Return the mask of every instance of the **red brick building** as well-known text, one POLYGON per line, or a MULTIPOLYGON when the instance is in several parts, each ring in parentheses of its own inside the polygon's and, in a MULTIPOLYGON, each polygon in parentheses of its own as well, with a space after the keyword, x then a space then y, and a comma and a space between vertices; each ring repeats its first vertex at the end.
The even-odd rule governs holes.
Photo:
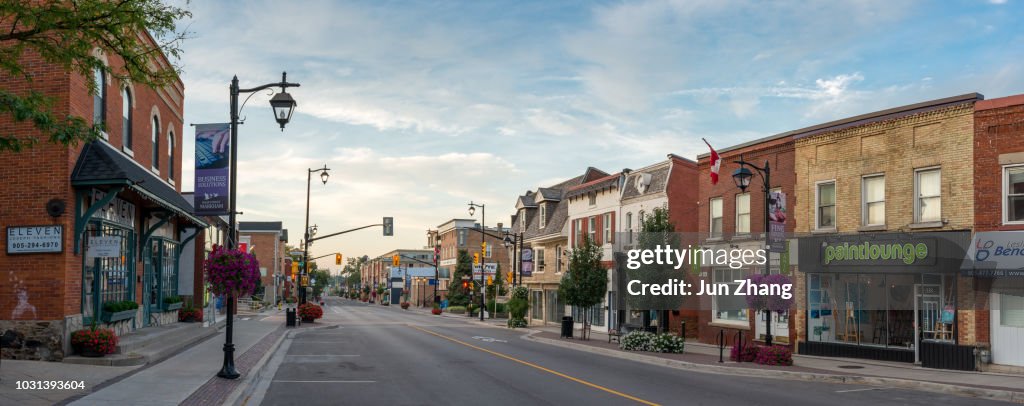
POLYGON ((261 282, 264 289, 264 300, 269 303, 275 303, 279 295, 281 276, 285 275, 285 257, 289 256, 286 251, 287 237, 287 230, 282 228, 282 222, 239 222, 239 242, 247 245, 249 252, 255 255, 260 264, 261 282))
MULTIPOLYGON (((69 333, 95 321, 122 334, 148 326, 177 322, 176 311, 164 311, 163 299, 178 294, 179 246, 190 237, 184 230, 207 225, 192 214, 190 205, 180 194, 184 88, 180 80, 158 90, 114 81, 108 74, 96 73, 100 91, 91 95, 86 78, 46 63, 36 55, 28 54, 21 62, 33 79, 0 77, 0 86, 21 95, 33 90, 52 98, 52 111, 58 116, 78 116, 90 123, 105 124, 106 136, 101 140, 69 147, 43 142, 20 153, 6 153, 0 164, 0 223, 5 224, 5 251, 0 257, 0 268, 7 272, 6 282, 0 285, 0 330, 13 329, 20 337, 19 348, 3 348, 4 358, 60 360, 69 352, 69 333), (103 312, 104 302, 133 301, 141 306, 125 320, 103 312)), ((0 134, 48 139, 29 123, 15 123, 8 114, 0 115, 0 134)), ((96 50, 95 55, 116 70, 122 62, 96 50)), ((161 54, 153 63, 169 64, 161 54)))

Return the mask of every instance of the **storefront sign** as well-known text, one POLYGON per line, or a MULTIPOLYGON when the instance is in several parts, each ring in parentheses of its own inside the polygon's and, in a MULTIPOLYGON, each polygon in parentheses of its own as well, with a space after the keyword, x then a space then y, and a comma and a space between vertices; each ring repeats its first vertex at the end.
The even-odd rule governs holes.
POLYGON ((87 253, 87 257, 98 258, 116 258, 122 256, 122 237, 118 236, 90 236, 87 242, 88 248, 87 253))
POLYGON ((930 238, 912 241, 885 240, 881 241, 848 242, 824 243, 821 249, 822 253, 821 259, 824 266, 837 265, 934 265, 935 241, 930 238))
POLYGON ((772 192, 770 195, 771 199, 769 203, 769 218, 768 251, 780 253, 786 251, 785 224, 787 216, 786 213, 786 195, 782 192, 772 192))
MULTIPOLYGON (((93 218, 101 219, 113 222, 126 227, 135 229, 136 206, 132 203, 115 196, 106 206, 99 209, 93 216, 93 218)), ((102 199, 106 196, 106 192, 98 189, 93 189, 92 194, 92 204, 102 199)))
POLYGON ((1005 231, 1007 232, 980 232, 976 234, 968 250, 962 269, 966 273, 970 276, 1024 276, 1024 232, 1005 231))
POLYGON ((231 174, 229 166, 230 158, 230 138, 229 124, 204 124, 196 125, 195 160, 195 183, 194 206, 197 215, 208 216, 225 215, 229 214, 229 182, 231 174))
POLYGON ((521 264, 520 273, 522 277, 531 277, 533 269, 533 252, 531 248, 525 248, 521 250, 521 257, 522 259, 521 264))
POLYGON ((7 228, 7 254, 57 253, 62 252, 63 225, 41 225, 39 226, 13 226, 7 228))
POLYGON ((915 273, 928 271, 935 273, 956 272, 961 269, 968 248, 971 244, 971 233, 967 231, 943 231, 941 232, 833 234, 802 237, 798 239, 799 248, 796 252, 802 272, 840 272, 875 273, 904 272, 915 273))

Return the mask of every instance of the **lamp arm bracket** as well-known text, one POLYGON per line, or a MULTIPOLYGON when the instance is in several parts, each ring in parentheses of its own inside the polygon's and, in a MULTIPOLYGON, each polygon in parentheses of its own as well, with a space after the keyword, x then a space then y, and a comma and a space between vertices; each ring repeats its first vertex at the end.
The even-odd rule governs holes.
MULTIPOLYGON (((240 94, 241 92, 250 93, 245 99, 239 108, 238 113, 240 116, 245 106, 252 96, 256 94, 256 90, 250 92, 246 90, 240 90, 240 94)), ((247 118, 248 117, 244 116, 239 120, 239 124, 244 124, 247 118)), ((269 89, 267 96, 273 96, 275 92, 273 89, 269 89)))

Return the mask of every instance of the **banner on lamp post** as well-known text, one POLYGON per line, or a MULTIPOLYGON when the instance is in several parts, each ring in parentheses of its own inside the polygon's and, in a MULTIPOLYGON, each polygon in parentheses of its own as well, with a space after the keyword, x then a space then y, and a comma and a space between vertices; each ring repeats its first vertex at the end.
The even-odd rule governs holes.
POLYGON ((230 177, 234 175, 230 173, 230 128, 228 123, 221 124, 197 124, 195 139, 195 183, 194 206, 196 215, 206 216, 225 215, 229 214, 229 197, 230 177))
POLYGON ((786 251, 785 224, 787 215, 786 212, 786 198, 784 192, 771 192, 770 197, 768 214, 769 226, 767 241, 769 251, 779 253, 786 251))

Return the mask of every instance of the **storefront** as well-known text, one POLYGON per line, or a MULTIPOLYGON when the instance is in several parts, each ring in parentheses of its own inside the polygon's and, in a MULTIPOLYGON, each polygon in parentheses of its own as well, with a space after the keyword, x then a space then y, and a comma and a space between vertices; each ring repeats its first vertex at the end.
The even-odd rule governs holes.
POLYGON ((958 292, 958 271, 971 236, 969 231, 950 232, 895 233, 813 236, 800 239, 800 267, 806 293, 798 297, 798 310, 805 312, 805 324, 798 349, 800 354, 861 358, 918 363, 927 367, 974 370, 974 342, 966 343, 958 337, 958 294, 970 295, 974 292, 958 292))
POLYGON ((1024 231, 1004 231, 1000 232, 980 232, 976 234, 968 252, 962 268, 964 276, 977 278, 979 286, 986 288, 980 293, 988 299, 988 306, 983 309, 988 311, 989 339, 990 362, 994 364, 1024 367, 1024 352, 1020 349, 1024 341, 1024 231))

